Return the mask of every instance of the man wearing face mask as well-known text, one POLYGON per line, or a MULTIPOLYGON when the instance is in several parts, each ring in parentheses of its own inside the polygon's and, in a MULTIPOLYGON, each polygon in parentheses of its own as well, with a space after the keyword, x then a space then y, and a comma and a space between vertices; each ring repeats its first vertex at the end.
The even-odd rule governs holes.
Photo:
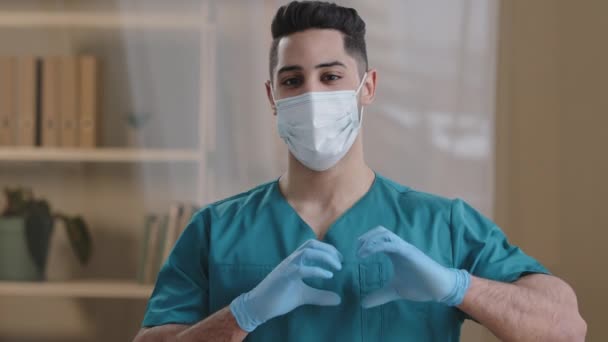
POLYGON ((194 216, 160 272, 137 341, 388 341, 458 341, 463 320, 472 317, 502 339, 517 341, 583 341, 586 327, 578 312, 575 294, 566 283, 550 274, 544 267, 509 242, 497 226, 461 200, 449 200, 392 182, 371 170, 364 161, 361 134, 364 108, 373 102, 378 72, 368 67, 364 36, 365 24, 355 10, 323 2, 293 2, 278 9, 272 24, 273 43, 270 54, 270 79, 266 85, 269 102, 277 118, 278 132, 289 148, 288 171, 277 180, 208 206, 194 216))

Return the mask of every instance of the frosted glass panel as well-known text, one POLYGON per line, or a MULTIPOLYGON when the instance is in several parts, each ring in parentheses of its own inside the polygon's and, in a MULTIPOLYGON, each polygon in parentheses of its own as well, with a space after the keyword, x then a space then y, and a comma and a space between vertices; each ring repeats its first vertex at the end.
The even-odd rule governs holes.
MULTIPOLYGON (((54 212, 85 219, 93 246, 90 262, 80 267, 65 236, 51 244, 54 260, 47 281, 29 285, 0 283, 0 341, 126 341, 138 330, 152 285, 138 277, 147 269, 142 261, 146 237, 146 221, 151 214, 168 221, 175 206, 201 206, 279 177, 286 167, 287 150, 277 134, 275 120, 266 97, 264 83, 268 78, 268 50, 270 46, 270 22, 278 6, 287 1, 262 0, 242 1, 81 0, 29 1, 13 0, 0 3, 0 56, 11 58, 15 67, 26 56, 37 58, 37 81, 25 86, 37 95, 25 102, 34 105, 40 128, 31 132, 39 137, 32 144, 19 144, 18 137, 0 147, 0 188, 29 187, 37 198, 47 200, 54 212), (54 103, 43 100, 49 89, 40 78, 47 69, 46 58, 93 56, 98 63, 95 146, 66 146, 60 137, 55 145, 44 144, 44 119, 54 103)), ((494 93, 497 1, 388 0, 379 2, 358 0, 337 2, 357 8, 368 26, 367 38, 370 67, 377 68, 379 84, 376 102, 366 110, 363 124, 366 160, 379 173, 416 189, 466 199, 489 216, 493 213, 494 93)), ((62 71, 57 70, 57 93, 62 94, 62 71)), ((79 91, 69 98, 76 98, 79 107, 84 98, 79 91)), ((65 103, 59 94, 55 104, 65 103)))
POLYGON ((364 127, 366 157, 375 169, 396 180, 421 190, 452 197, 464 198, 487 215, 491 215, 493 206, 494 110, 497 1, 395 1, 383 1, 382 5, 365 1, 346 1, 340 2, 357 8, 367 23, 368 35, 368 53, 371 67, 377 68, 379 81, 376 103, 367 109, 364 127))

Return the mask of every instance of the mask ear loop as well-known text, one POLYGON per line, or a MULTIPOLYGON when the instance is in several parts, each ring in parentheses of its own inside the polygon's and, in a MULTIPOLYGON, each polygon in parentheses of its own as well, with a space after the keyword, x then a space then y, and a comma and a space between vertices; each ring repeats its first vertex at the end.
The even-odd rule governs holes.
POLYGON ((271 97, 275 106, 276 106, 276 99, 274 93, 274 87, 272 86, 270 90, 271 94, 271 97))
POLYGON ((367 72, 365 72, 359 85, 356 91, 355 95, 359 95, 358 94, 364 84, 365 81, 367 76, 367 72))
POLYGON ((273 107, 274 105, 275 114, 277 111, 277 107, 276 98, 274 92, 274 87, 271 83, 270 91, 271 93, 271 97, 273 101, 273 107))
MULTIPOLYGON (((362 80, 355 93, 355 97, 357 97, 359 92, 363 86, 365 82, 367 76, 367 72, 365 72, 362 78, 362 80)), ((363 104, 359 113, 359 125, 363 124, 362 123, 364 108, 363 104)))

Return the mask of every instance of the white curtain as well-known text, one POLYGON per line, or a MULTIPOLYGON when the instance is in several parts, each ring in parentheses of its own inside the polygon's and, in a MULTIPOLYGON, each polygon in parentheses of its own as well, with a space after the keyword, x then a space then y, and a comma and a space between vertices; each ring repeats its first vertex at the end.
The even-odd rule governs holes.
MULTIPOLYGON (((377 69, 379 83, 376 102, 366 109, 364 123, 364 142, 367 161, 378 172, 399 182, 417 189, 446 196, 463 198, 488 215, 492 216, 494 173, 494 108, 497 18, 498 0, 385 0, 381 1, 341 0, 336 3, 356 8, 367 24, 367 41, 370 66, 377 69)), ((285 166, 285 148, 277 137, 274 119, 271 114, 262 83, 268 78, 268 49, 270 42, 270 22, 278 6, 289 1, 233 1, 216 1, 218 32, 218 151, 214 159, 218 185, 216 197, 221 197, 277 177, 285 166)))

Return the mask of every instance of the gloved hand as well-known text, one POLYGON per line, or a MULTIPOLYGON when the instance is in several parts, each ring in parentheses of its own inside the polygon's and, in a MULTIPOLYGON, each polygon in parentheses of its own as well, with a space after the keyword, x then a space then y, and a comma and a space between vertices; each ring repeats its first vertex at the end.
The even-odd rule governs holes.
POLYGON ((455 306, 461 303, 470 284, 470 275, 467 271, 443 267, 421 251, 384 227, 379 226, 359 237, 357 254, 361 259, 376 253, 383 252, 390 258, 394 269, 394 276, 384 288, 374 291, 362 299, 362 307, 368 308, 380 305, 394 300, 403 299, 414 301, 434 301, 451 306, 455 306))
POLYGON ((331 270, 337 271, 341 269, 342 256, 335 247, 317 240, 308 240, 277 266, 252 290, 237 297, 230 303, 230 309, 240 327, 247 332, 251 332, 259 325, 274 317, 285 314, 302 305, 309 304, 330 306, 340 304, 341 298, 334 292, 316 289, 309 286, 303 282, 303 278, 319 278, 328 279, 333 277, 331 270))

